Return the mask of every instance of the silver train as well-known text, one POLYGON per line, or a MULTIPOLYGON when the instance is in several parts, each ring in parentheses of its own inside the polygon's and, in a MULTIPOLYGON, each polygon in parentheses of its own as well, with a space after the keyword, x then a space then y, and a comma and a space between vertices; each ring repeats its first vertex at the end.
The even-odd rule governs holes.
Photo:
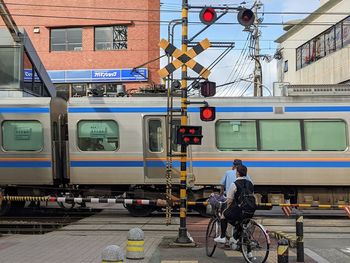
MULTIPOLYGON (((58 98, 2 98, 0 105, 0 145, 0 187, 4 194, 38 196, 51 195, 96 196, 115 196, 123 193, 129 197, 151 199, 163 196, 165 191, 166 137, 166 98, 154 97, 101 98, 99 97, 71 98, 68 103, 58 98)), ((210 105, 216 107, 216 120, 212 122, 202 122, 199 117, 199 106, 188 107, 189 125, 203 125, 203 136, 202 145, 189 147, 188 182, 191 187, 189 194, 190 200, 203 200, 217 187, 224 172, 231 168, 233 158, 240 158, 248 168, 261 202, 283 203, 288 198, 294 203, 349 204, 350 184, 350 155, 349 148, 350 98, 300 97, 267 97, 263 98, 207 98, 210 105)), ((129 206, 129 211, 135 215, 146 215, 156 208, 129 206)), ((174 195, 177 195, 179 159, 174 158, 174 195)), ((23 202, 3 202, 0 211, 5 214, 11 206, 24 206, 23 202)), ((179 124, 179 118, 174 118, 173 128, 179 124)), ((178 151, 175 143, 172 150, 178 151)))

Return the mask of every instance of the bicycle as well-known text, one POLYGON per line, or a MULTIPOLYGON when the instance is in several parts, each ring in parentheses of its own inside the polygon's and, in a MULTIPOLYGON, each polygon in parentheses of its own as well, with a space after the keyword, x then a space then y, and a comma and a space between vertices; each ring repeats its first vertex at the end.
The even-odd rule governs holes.
MULTIPOLYGON (((237 244, 230 240, 228 244, 235 250, 238 250, 233 248, 233 244, 235 244, 236 248, 239 247, 241 251, 246 262, 251 263, 262 263, 266 262, 269 254, 269 250, 270 240, 268 235, 264 227, 253 219, 247 218, 242 220, 242 222, 238 224, 232 224, 232 222, 228 222, 236 228, 240 237, 237 244)), ((207 227, 206 236, 206 253, 208 257, 212 257, 217 247, 217 243, 213 239, 221 234, 220 211, 221 211, 224 203, 219 201, 219 205, 214 210, 214 214, 211 218, 207 227)))

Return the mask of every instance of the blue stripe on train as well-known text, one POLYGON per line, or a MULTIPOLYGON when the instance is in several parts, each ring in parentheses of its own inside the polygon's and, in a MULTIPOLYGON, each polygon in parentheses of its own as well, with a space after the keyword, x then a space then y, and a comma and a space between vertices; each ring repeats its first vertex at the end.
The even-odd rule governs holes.
MULTIPOLYGON (((315 161, 245 161, 244 164, 248 167, 273 168, 327 168, 331 167, 336 168, 346 168, 350 167, 350 161, 342 161, 338 162, 334 161, 330 162, 322 161, 317 162, 315 161)), ((144 161, 71 161, 71 167, 144 167, 144 161)), ((231 167, 233 161, 193 161, 192 163, 193 167, 202 168, 206 167, 219 168, 226 168, 231 167)), ((150 168, 158 168, 165 167, 166 163, 163 161, 157 161, 146 161, 146 166, 150 168)), ((180 167, 180 161, 173 161, 173 166, 177 168, 180 167)), ((187 165, 190 165, 190 162, 187 162, 187 165)))
POLYGON ((285 112, 349 112, 350 110, 350 106, 298 106, 300 107, 293 106, 285 107, 285 112))
MULTIPOLYGON (((244 163, 247 167, 252 168, 250 167, 259 168, 327 168, 331 167, 336 168, 345 168, 350 167, 350 162, 327 162, 321 161, 323 162, 307 161, 245 161, 244 163)), ((232 166, 232 161, 193 161, 192 163, 193 167, 202 168, 227 168, 232 166)), ((159 161, 147 161, 147 167, 165 167, 165 162, 159 161)), ((173 162, 173 166, 177 168, 180 167, 180 162, 178 161, 173 162)), ((187 166, 191 163, 187 162, 187 166)))
POLYGON ((50 168, 51 166, 51 161, 0 161, 0 168, 50 168))
POLYGON ((31 113, 50 113, 49 108, 1 108, 0 106, 0 113, 8 113, 19 114, 26 113, 30 114, 31 113))
MULTIPOLYGON (((75 108, 69 108, 68 111, 70 113, 166 113, 168 108, 164 107, 97 107, 87 108, 77 107, 75 108)), ((216 107, 216 112, 273 112, 273 107, 216 107)), ((199 107, 189 107, 187 112, 199 113, 199 107)))

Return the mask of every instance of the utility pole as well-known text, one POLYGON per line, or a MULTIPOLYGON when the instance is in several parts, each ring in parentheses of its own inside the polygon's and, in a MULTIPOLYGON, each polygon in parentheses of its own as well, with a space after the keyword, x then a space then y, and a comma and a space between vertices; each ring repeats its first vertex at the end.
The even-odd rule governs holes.
MULTIPOLYGON (((180 224, 178 237, 175 243, 192 243, 187 233, 186 221, 187 207, 187 144, 181 144, 181 158, 180 181, 180 224)), ((186 126, 188 122, 187 111, 187 67, 185 64, 182 66, 181 85, 181 126, 186 126)), ((189 7, 188 4, 188 0, 183 0, 182 3, 182 51, 186 53, 188 48, 188 11, 189 7)))
POLYGON ((254 70, 254 96, 260 97, 263 96, 262 75, 262 68, 260 60, 260 44, 259 42, 260 38, 260 34, 259 25, 261 21, 259 20, 258 15, 258 11, 262 6, 263 5, 260 0, 257 0, 254 5, 253 11, 255 15, 255 19, 254 24, 255 26, 253 35, 255 43, 254 50, 255 69, 254 70))

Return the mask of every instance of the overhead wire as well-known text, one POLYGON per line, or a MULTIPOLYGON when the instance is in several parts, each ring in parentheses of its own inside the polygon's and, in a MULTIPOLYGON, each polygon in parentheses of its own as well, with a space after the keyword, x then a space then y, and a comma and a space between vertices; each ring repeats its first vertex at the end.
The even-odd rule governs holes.
MULTIPOLYGON (((227 90, 231 89, 233 84, 237 81, 235 79, 234 77, 237 72, 237 68, 238 70, 240 63, 241 65, 241 60, 244 56, 247 50, 246 48, 247 48, 248 41, 250 37, 248 34, 245 45, 244 44, 243 49, 235 63, 232 68, 232 70, 227 79, 226 78, 226 82, 230 82, 233 83, 229 86, 227 86, 223 89, 220 92, 221 95, 225 95, 227 92, 227 90)), ((224 87, 223 85, 222 87, 224 87)))
MULTIPOLYGON (((43 7, 62 8, 66 10, 70 8, 73 9, 82 9, 105 10, 110 11, 112 10, 122 12, 135 12, 139 11, 140 12, 157 12, 161 11, 162 12, 181 13, 181 5, 173 5, 168 3, 164 4, 161 4, 160 9, 150 9, 134 8, 112 7, 107 7, 85 6, 62 5, 52 4, 42 4, 22 3, 6 2, 6 5, 11 6, 18 6, 39 7, 43 7), (177 8, 175 9, 164 9, 165 6, 169 6, 171 8, 177 8)), ((262 12, 258 12, 258 14, 279 15, 309 15, 313 14, 320 15, 348 15, 348 12, 311 12, 289 11, 282 11, 280 12, 276 11, 272 11, 268 12, 264 11, 262 12)), ((189 12, 198 13, 201 11, 199 10, 189 10, 189 12)), ((237 11, 229 10, 229 12, 235 12, 237 11)), ((238 4, 233 4, 233 5, 238 7, 238 4)), ((220 10, 216 11, 220 13, 220 10)), ((226 5, 229 6, 231 5, 226 5)))

